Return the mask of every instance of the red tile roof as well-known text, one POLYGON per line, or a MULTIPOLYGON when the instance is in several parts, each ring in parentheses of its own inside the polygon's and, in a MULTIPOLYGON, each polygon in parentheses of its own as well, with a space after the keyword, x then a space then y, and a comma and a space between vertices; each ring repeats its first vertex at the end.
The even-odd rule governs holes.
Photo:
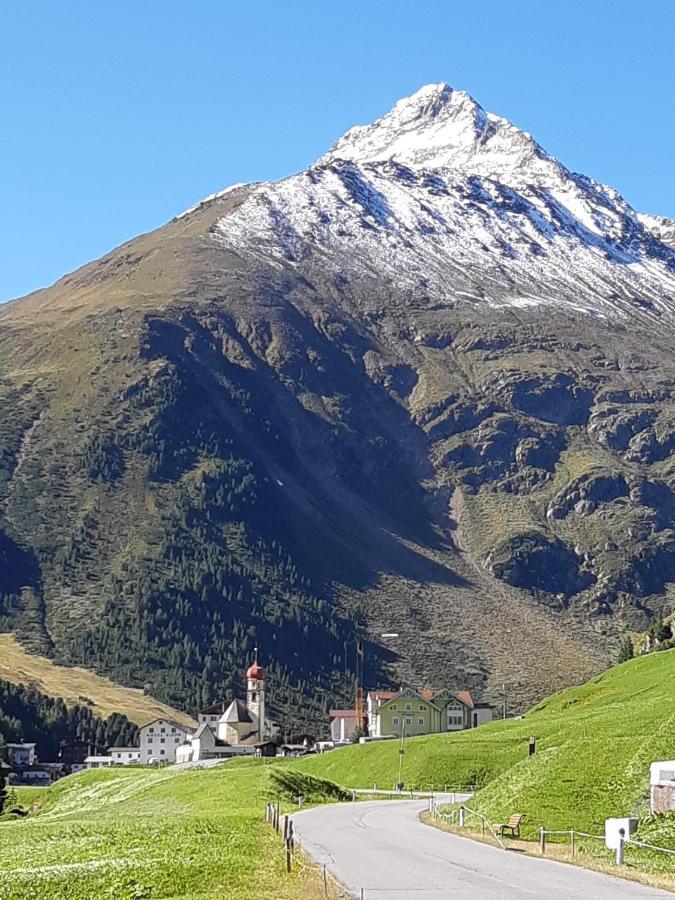
POLYGON ((332 709, 329 713, 329 718, 355 718, 357 714, 355 709, 350 710, 344 709, 332 709))
POLYGON ((455 695, 460 702, 464 703, 467 707, 473 708, 473 700, 470 691, 458 691, 455 695))

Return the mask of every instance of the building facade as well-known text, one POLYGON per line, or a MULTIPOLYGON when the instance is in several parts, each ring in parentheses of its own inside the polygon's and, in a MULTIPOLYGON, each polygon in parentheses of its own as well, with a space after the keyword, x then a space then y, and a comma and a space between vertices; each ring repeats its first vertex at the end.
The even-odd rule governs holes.
POLYGON ((331 736, 331 740, 336 743, 350 743, 357 728, 357 712, 353 709, 348 710, 342 709, 334 709, 330 710, 329 717, 331 736))
POLYGON ((475 704, 468 690, 455 693, 445 690, 436 691, 402 688, 398 692, 384 691, 370 691, 367 696, 368 729, 370 737, 405 737, 445 732, 453 732, 475 727, 492 719, 492 709, 486 704, 475 704))
POLYGON ((156 763, 172 763, 176 761, 176 751, 179 745, 186 741, 191 735, 190 729, 173 720, 160 718, 148 723, 140 728, 140 762, 144 764, 156 763))

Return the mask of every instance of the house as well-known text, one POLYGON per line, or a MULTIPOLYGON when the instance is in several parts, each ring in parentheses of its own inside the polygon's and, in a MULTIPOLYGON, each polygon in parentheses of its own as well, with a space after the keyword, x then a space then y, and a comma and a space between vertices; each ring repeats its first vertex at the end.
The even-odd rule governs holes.
POLYGON ((25 767, 35 765, 37 759, 36 752, 36 743, 15 743, 9 742, 4 746, 8 757, 8 762, 14 767, 25 767))
POLYGON ((111 767, 114 765, 114 761, 111 756, 103 755, 90 755, 85 758, 84 763, 85 768, 89 769, 111 767))
POLYGON ((111 747, 107 753, 113 760, 115 765, 128 765, 139 764, 141 761, 141 750, 137 747, 111 747))
POLYGON ((491 708, 486 704, 475 704, 469 691, 452 692, 444 689, 437 691, 426 689, 418 691, 408 688, 402 688, 398 691, 370 691, 367 696, 368 731, 371 737, 395 736, 411 736, 456 731, 477 727, 492 718, 491 708))
POLYGON ((357 714, 356 710, 352 709, 332 709, 329 713, 331 740, 336 743, 349 743, 358 725, 357 714))
POLYGON ((172 763, 176 761, 176 752, 179 745, 183 743, 192 735, 189 728, 172 719, 158 718, 140 727, 140 757, 138 761, 145 764, 154 763, 172 763))
POLYGON ((650 766, 650 812, 654 814, 675 811, 675 760, 653 762, 650 766))

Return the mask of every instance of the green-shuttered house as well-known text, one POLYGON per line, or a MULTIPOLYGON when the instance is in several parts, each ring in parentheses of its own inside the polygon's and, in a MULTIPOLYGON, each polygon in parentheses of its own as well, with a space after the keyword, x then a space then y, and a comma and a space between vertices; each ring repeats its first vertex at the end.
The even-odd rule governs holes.
POLYGON ((369 737, 410 736, 461 730, 478 726, 492 719, 492 709, 486 704, 476 704, 468 691, 453 692, 446 690, 433 691, 425 689, 420 691, 402 687, 398 692, 384 691, 370 691, 367 698, 368 727, 369 737))

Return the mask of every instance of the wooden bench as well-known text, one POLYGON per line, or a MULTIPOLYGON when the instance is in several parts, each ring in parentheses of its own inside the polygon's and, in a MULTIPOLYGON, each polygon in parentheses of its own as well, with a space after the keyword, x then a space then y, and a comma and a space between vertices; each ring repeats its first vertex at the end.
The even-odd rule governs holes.
POLYGON ((523 818, 523 814, 519 814, 513 813, 508 822, 495 824, 492 827, 494 833, 502 837, 504 836, 506 831, 510 831, 513 837, 520 837, 520 824, 523 818))

